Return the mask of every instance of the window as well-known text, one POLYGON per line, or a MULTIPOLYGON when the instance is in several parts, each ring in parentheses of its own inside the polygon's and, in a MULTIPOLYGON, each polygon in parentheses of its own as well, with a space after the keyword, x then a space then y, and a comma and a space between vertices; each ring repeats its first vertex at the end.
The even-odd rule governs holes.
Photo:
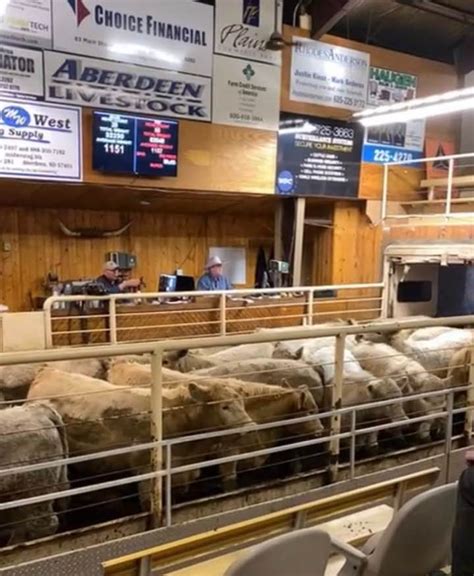
POLYGON ((405 281, 398 284, 397 295, 397 301, 402 303, 415 302, 430 302, 432 299, 432 281, 405 281))

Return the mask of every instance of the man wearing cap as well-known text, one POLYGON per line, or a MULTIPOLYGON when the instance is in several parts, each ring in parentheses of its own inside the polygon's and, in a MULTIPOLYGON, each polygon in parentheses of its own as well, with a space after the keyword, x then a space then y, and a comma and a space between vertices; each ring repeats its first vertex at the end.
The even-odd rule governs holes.
POLYGON ((140 279, 133 279, 125 280, 120 282, 119 275, 119 267, 114 261, 109 261, 104 264, 103 272, 102 275, 97 278, 96 282, 101 285, 108 294, 116 294, 124 292, 128 288, 135 288, 140 286, 140 279))
POLYGON ((232 290, 232 285, 228 279, 228 278, 223 275, 222 262, 218 256, 211 256, 208 260, 205 267, 205 273, 199 278, 197 286, 197 291, 205 291, 228 290, 232 290))
POLYGON ((470 450, 466 452, 466 458, 467 468, 462 472, 458 484, 458 489, 456 515, 452 541, 452 576, 474 576, 474 450, 470 450))

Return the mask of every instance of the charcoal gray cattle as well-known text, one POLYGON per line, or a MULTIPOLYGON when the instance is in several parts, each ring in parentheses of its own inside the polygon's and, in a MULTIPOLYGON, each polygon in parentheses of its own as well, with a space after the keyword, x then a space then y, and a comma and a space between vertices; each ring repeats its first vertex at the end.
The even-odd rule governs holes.
MULTIPOLYGON (((62 418, 50 404, 43 402, 33 402, 26 405, 7 408, 0 412, 0 471, 43 462, 47 463, 68 457, 68 446, 62 418)), ((56 505, 59 511, 63 511, 65 501, 49 501, 1 511, 0 540, 11 544, 52 535, 57 531, 59 523, 58 515, 53 506, 56 505)), ((52 467, 22 473, 18 472, 0 476, 0 502, 8 502, 69 489, 67 470, 66 464, 58 464, 52 467)))

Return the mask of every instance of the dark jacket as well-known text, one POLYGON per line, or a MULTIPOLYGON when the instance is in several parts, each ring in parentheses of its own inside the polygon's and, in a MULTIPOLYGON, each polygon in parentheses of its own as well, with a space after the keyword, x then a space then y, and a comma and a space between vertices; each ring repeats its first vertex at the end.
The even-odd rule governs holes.
POLYGON ((470 465, 461 475, 458 486, 457 506, 455 524, 453 532, 452 551, 452 576, 474 576, 474 467, 470 465))

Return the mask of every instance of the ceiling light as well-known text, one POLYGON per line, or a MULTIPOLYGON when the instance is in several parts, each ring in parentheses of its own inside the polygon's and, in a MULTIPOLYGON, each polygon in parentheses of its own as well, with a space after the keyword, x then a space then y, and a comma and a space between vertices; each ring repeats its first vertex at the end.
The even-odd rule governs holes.
POLYGON ((399 122, 407 122, 411 120, 422 119, 461 111, 469 109, 474 109, 474 86, 460 90, 451 91, 441 94, 386 106, 368 109, 354 114, 354 117, 365 126, 369 127, 392 124, 399 122))

